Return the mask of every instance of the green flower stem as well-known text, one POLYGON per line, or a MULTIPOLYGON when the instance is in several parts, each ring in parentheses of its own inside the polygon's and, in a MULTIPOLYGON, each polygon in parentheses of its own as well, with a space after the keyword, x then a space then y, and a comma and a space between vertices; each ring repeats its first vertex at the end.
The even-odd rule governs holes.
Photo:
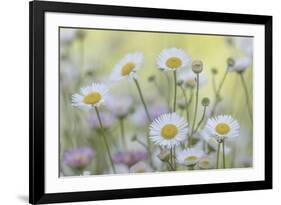
POLYGON ((171 96, 170 89, 170 79, 168 73, 169 72, 164 72, 164 76, 166 77, 168 87, 167 90, 167 103, 169 110, 170 108, 170 99, 171 101, 170 97, 171 98, 170 94, 171 96))
POLYGON ((246 83, 243 73, 239 73, 241 80, 242 85, 245 93, 247 106, 248 113, 252 124, 253 120, 252 109, 250 103, 250 102, 249 98, 250 99, 248 91, 246 84, 246 83))
POLYGON ((206 110, 207 106, 204 106, 204 108, 202 116, 195 129, 193 134, 197 132, 200 126, 203 122, 206 114, 206 110))
POLYGON ((127 145, 125 137, 124 122, 124 117, 120 117, 119 120, 120 126, 121 136, 124 148, 125 149, 127 149, 127 145))
POLYGON ((225 145, 224 140, 222 140, 222 144, 223 158, 223 168, 225 168, 225 145))
POLYGON ((176 146, 174 146, 173 151, 174 167, 176 171, 177 170, 176 157, 176 146))
POLYGON ((147 118, 149 121, 150 122, 152 121, 150 115, 148 111, 148 109, 145 102, 141 89, 139 83, 137 79, 134 79, 134 81, 138 90, 140 97, 142 103, 145 110, 145 111, 147 118))
POLYGON ((220 148, 220 144, 222 143, 218 142, 217 154, 216 165, 217 170, 219 167, 219 162, 220 148))
POLYGON ((102 123, 98 108, 95 105, 95 109, 96 113, 100 126, 102 132, 101 132, 103 136, 104 142, 106 146, 107 151, 109 159, 110 159, 111 166, 114 173, 116 173, 115 167, 112 159, 112 155, 111 154, 109 145, 106 137, 105 134, 104 128, 102 123))
POLYGON ((188 111, 189 103, 187 100, 186 92, 185 91, 183 87, 184 86, 180 86, 182 93, 184 97, 185 106, 186 112, 186 120, 189 121, 189 115, 188 111))
POLYGON ((176 104, 177 90, 177 76, 176 71, 177 70, 173 71, 174 83, 174 97, 173 108, 173 112, 176 112, 176 104))
POLYGON ((217 91, 216 84, 215 75, 212 75, 212 85, 214 93, 215 95, 217 91))
POLYGON ((146 144, 137 138, 136 137, 136 141, 141 145, 147 149, 148 148, 146 144))
POLYGON ((211 113, 211 117, 215 115, 214 114, 218 105, 218 104, 220 101, 220 93, 223 85, 227 76, 228 72, 228 70, 226 70, 224 75, 221 81, 217 90, 216 91, 215 96, 215 100, 211 113))
MULTIPOLYGON (((191 132, 191 135, 189 137, 190 141, 192 140, 191 138, 194 133, 194 131, 197 115, 198 106, 199 90, 199 73, 197 73, 196 85, 196 89, 195 104, 195 108, 193 120, 191 132)), ((189 146, 191 145, 190 143, 189 146)))
POLYGON ((173 153, 173 149, 171 146, 170 151, 170 161, 172 170, 175 170, 174 164, 173 153))
POLYGON ((172 171, 173 171, 173 167, 171 163, 169 161, 165 162, 168 164, 171 170, 172 171))
POLYGON ((193 100, 194 93, 193 95, 194 92, 192 87, 191 89, 190 92, 190 98, 188 102, 188 107, 186 111, 187 111, 187 122, 189 122, 190 117, 190 113, 189 109, 193 100))
MULTIPOLYGON (((145 110, 146 115, 149 122, 151 122, 152 121, 145 102, 140 86, 138 81, 134 77, 134 81, 135 83, 140 96, 141 101, 145 110)), ((146 135, 147 139, 147 150, 150 166, 151 164, 152 168, 154 167, 151 154, 151 146, 149 138, 149 135, 148 134, 146 135)))

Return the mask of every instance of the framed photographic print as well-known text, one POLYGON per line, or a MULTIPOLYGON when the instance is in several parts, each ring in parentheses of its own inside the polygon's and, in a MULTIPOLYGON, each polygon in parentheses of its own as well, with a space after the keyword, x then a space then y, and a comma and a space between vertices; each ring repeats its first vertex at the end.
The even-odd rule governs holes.
POLYGON ((32 204, 129 198, 265 189, 272 189, 272 16, 267 16, 176 10, 37 1, 32 1, 30 5, 30 200, 32 204))

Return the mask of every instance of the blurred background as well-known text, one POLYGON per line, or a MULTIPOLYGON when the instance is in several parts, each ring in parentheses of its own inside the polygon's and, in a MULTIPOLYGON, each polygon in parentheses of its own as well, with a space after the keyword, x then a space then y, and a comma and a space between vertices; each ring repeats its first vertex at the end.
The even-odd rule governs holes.
MULTIPOLYGON (((112 85, 109 81, 109 77, 115 64, 128 53, 139 51, 144 52, 144 64, 138 72, 139 80, 145 99, 154 118, 168 111, 170 102, 167 102, 168 90, 173 90, 172 76, 164 75, 156 66, 156 58, 163 49, 176 47, 182 49, 193 59, 201 59, 204 64, 203 72, 207 78, 206 84, 200 86, 199 103, 203 97, 208 97, 212 104, 206 109, 209 116, 216 97, 213 87, 213 80, 218 86, 222 80, 227 67, 227 59, 230 57, 236 60, 246 57, 252 59, 253 46, 251 37, 240 37, 228 36, 160 33, 104 30, 88 29, 60 28, 60 157, 60 164, 61 176, 105 174, 111 174, 111 172, 95 114, 74 108, 71 104, 71 97, 74 93, 78 93, 81 87, 86 86, 94 82, 109 84, 111 101, 101 108, 101 116, 104 123, 112 154, 119 173, 124 173, 160 171, 166 171, 158 155, 161 150, 157 147, 153 147, 152 157, 155 168, 151 167, 148 162, 146 150, 143 145, 146 141, 146 135, 148 124, 135 85, 125 80, 112 85), (126 116, 121 120, 116 110, 128 109, 126 116), (121 136, 121 122, 124 129, 125 141, 121 136)), ((238 72, 229 72, 220 93, 221 101, 217 106, 215 114, 227 114, 233 116, 239 123, 241 127, 240 136, 234 141, 228 142, 229 153, 227 157, 227 168, 252 167, 252 124, 249 119, 244 89, 238 72)), ((243 74, 249 94, 249 99, 252 104, 252 65, 248 65, 243 74)), ((184 99, 178 88, 178 98, 179 105, 178 114, 183 114, 180 108, 180 103, 184 99)), ((199 106, 199 117, 204 107, 199 106)), ((188 100, 192 96, 187 92, 188 100)), ((198 141, 202 140, 199 135, 198 141)), ((193 101, 191 107, 195 106, 193 101)))

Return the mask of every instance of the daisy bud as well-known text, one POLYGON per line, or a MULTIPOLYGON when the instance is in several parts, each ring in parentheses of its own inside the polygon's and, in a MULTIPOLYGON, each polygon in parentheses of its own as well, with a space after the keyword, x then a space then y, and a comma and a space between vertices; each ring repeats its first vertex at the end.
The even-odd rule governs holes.
POLYGON ((228 67, 233 67, 235 64, 235 60, 233 58, 229 58, 228 57, 227 62, 228 67))
POLYGON ((149 76, 148 80, 149 82, 153 82, 155 80, 155 76, 153 75, 151 76, 149 76))
POLYGON ((203 68, 203 62, 200 60, 194 60, 192 63, 192 69, 194 73, 198 74, 202 72, 203 68))
POLYGON ((177 80, 177 85, 180 86, 182 86, 183 82, 183 80, 179 80, 178 82, 177 80))
POLYGON ((210 103, 210 99, 208 97, 204 97, 201 102, 202 106, 207 107, 210 103))
POLYGON ((76 33, 77 38, 80 39, 84 39, 86 35, 86 32, 82 30, 78 30, 76 33))
POLYGON ((213 75, 216 75, 218 72, 219 71, 215 68, 212 68, 211 71, 213 75))
POLYGON ((137 139, 137 135, 133 135, 131 139, 131 141, 136 141, 137 139))
POLYGON ((161 150, 159 154, 157 155, 160 160, 165 162, 169 161, 170 155, 170 151, 166 149, 162 149, 164 150, 161 150))

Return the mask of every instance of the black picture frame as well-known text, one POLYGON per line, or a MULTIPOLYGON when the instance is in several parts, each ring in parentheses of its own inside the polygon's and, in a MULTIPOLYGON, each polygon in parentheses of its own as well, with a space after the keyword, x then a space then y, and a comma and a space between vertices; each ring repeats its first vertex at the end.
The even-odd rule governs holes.
POLYGON ((36 204, 82 201, 101 200, 144 197, 193 194, 250 190, 272 189, 272 17, 270 16, 206 12, 147 8, 129 7, 71 3, 37 1, 33 1, 29 3, 30 21, 30 29, 29 33, 30 51, 30 86, 30 105, 29 109, 30 123, 30 139, 29 150, 30 154, 29 177, 29 203, 36 204), (45 93, 44 50, 45 12, 57 12, 68 13, 91 14, 118 16, 144 17, 168 19, 195 20, 200 21, 237 23, 254 24, 264 25, 265 29, 265 105, 265 180, 261 181, 253 181, 229 183, 209 184, 192 185, 144 188, 114 190, 100 191, 73 192, 69 193, 56 193, 50 194, 45 192, 45 163, 44 159, 45 147, 44 143, 45 131, 45 93))

